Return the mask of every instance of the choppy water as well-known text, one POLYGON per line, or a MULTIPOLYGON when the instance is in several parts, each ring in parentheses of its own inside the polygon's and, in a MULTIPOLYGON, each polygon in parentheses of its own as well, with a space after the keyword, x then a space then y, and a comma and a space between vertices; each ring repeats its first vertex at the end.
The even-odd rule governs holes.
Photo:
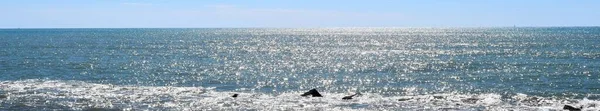
POLYGON ((544 110, 561 109, 563 105, 583 106, 587 109, 600 110, 600 27, 544 27, 540 28, 327 28, 305 29, 270 29, 266 28, 246 29, 227 28, 223 29, 0 29, 0 110, 87 110, 91 109, 108 110, 503 110, 507 109, 526 110, 544 110), (323 98, 299 97, 300 94, 315 87, 324 94, 323 98), (352 100, 341 100, 341 97, 358 92, 364 94, 352 100), (237 99, 229 97, 235 93, 241 94, 237 99))

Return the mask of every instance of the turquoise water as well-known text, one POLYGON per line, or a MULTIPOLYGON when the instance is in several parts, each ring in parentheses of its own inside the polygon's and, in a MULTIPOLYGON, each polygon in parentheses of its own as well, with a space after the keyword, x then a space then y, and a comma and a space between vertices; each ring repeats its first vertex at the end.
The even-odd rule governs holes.
POLYGON ((560 109, 565 104, 597 108, 600 90, 600 27, 548 27, 512 28, 289 28, 217 28, 195 29, 0 29, 0 94, 8 96, 0 100, 0 110, 82 110, 92 108, 130 110, 313 110, 492 110, 510 109, 531 110, 560 109), (315 88, 324 93, 324 98, 297 97, 303 92, 315 88), (352 100, 342 100, 338 98, 358 92, 364 95, 352 100), (228 97, 235 92, 241 96, 235 99, 228 97), (408 101, 397 101, 407 97, 408 101))

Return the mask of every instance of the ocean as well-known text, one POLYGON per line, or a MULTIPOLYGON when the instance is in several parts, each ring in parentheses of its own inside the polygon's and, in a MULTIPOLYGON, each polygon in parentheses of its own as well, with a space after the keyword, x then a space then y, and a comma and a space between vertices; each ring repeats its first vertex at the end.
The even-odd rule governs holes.
POLYGON ((70 29, 0 29, 0 110, 217 110, 559 110, 565 105, 600 111, 600 27, 494 27, 488 28, 180 28, 148 28, 114 29, 110 28, 70 29), (317 89, 324 97, 304 97, 299 95, 311 89, 317 89), (343 101, 341 97, 361 93, 352 99, 343 101), (240 94, 235 98, 230 96, 240 94))

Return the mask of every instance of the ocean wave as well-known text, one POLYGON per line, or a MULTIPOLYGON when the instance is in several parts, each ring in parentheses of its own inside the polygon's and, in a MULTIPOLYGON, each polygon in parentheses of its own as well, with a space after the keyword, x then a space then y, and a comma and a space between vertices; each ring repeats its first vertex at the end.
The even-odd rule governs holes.
POLYGON ((472 110, 559 110, 565 105, 571 105, 577 107, 582 107, 587 110, 600 110, 600 101, 586 98, 580 99, 574 99, 532 96, 524 94, 518 94, 507 96, 492 93, 474 94, 456 94, 452 93, 440 94, 385 96, 373 93, 365 93, 350 100, 342 100, 341 98, 352 93, 334 93, 322 91, 323 97, 303 97, 299 95, 304 91, 294 91, 275 94, 248 92, 218 92, 215 88, 195 87, 146 86, 128 86, 90 83, 79 81, 53 80, 44 80, 32 79, 30 80, 8 81, 0 81, 0 110, 347 110, 472 110), (238 94, 236 98, 230 96, 238 94))

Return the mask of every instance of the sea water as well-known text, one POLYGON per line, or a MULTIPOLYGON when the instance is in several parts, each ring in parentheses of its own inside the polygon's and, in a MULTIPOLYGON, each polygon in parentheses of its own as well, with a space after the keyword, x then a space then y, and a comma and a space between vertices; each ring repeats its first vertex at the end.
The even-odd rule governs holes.
POLYGON ((560 109, 565 105, 600 110, 600 27, 507 27, 502 28, 214 28, 170 29, 0 29, 0 110, 549 110, 560 109), (325 97, 303 97, 299 95, 311 89, 318 89, 325 97), (349 101, 340 98, 356 93, 363 94, 349 101), (240 94, 233 99, 232 94, 240 94))

